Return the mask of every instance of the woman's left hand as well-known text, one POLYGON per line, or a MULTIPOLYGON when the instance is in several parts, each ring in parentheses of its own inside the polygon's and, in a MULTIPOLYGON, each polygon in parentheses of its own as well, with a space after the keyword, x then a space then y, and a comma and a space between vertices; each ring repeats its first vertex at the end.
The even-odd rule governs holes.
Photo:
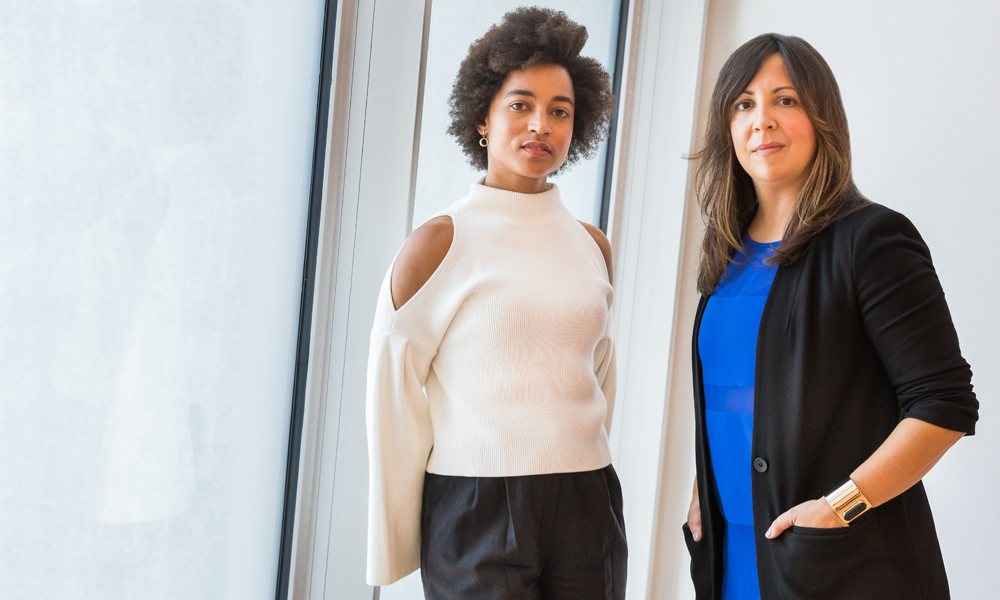
POLYGON ((771 525, 765 535, 769 540, 777 537, 784 531, 794 525, 803 527, 827 529, 832 528, 844 528, 848 526, 839 519, 825 498, 805 502, 796 506, 779 516, 771 525))

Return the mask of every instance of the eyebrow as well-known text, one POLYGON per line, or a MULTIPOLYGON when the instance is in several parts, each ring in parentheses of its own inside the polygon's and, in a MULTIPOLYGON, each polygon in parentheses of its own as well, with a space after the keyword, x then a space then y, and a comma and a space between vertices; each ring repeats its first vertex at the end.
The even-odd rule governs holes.
MULTIPOLYGON (((797 91, 794 86, 783 86, 772 89, 772 93, 776 93, 782 90, 790 89, 789 90, 797 91)), ((747 95, 754 96, 754 93, 749 90, 744 90, 741 95, 745 94, 747 95)))
MULTIPOLYGON (((536 96, 533 92, 526 90, 518 89, 514 89, 505 94, 505 97, 514 95, 527 96, 525 97, 535 98, 536 96)), ((565 102, 569 104, 575 108, 575 104, 573 100, 566 96, 556 96, 552 98, 555 101, 560 101, 565 102)))

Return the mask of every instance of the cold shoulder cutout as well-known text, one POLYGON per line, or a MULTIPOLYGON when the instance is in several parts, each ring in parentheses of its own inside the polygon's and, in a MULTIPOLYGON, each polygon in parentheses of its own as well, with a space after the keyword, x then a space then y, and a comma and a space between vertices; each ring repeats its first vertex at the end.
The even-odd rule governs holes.
POLYGON ((451 217, 445 215, 431 219, 412 232, 405 241, 396 258, 391 277, 391 293, 394 307, 397 311, 411 299, 424 285, 435 272, 450 249, 454 235, 454 226, 451 217))
POLYGON ((604 258, 606 264, 609 283, 613 284, 613 270, 611 249, 610 242, 602 231, 597 227, 586 222, 580 221, 580 222, 598 245, 604 258))

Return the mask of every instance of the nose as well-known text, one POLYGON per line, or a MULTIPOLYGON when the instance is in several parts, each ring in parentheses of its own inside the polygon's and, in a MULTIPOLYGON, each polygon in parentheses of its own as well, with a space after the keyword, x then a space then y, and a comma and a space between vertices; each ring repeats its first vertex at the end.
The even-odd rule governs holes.
POLYGON ((540 107, 534 111, 528 124, 529 130, 533 133, 544 135, 550 133, 551 129, 549 121, 549 116, 543 108, 540 107))
POLYGON ((776 122, 774 118, 772 107, 765 103, 761 103, 756 108, 753 125, 755 131, 772 130, 776 128, 776 122))

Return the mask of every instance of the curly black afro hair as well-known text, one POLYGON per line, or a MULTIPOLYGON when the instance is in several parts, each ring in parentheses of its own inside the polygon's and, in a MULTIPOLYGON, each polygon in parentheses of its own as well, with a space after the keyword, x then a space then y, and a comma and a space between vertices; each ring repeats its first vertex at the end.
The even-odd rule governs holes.
POLYGON ((462 63, 449 100, 451 123, 447 131, 456 137, 473 168, 487 170, 487 149, 479 145, 480 136, 477 127, 485 122, 492 101, 510 72, 540 64, 555 64, 564 67, 571 77, 575 98, 574 130, 566 161, 555 173, 559 173, 583 157, 592 158, 606 135, 614 107, 609 75, 595 59, 579 56, 588 36, 586 28, 569 19, 565 13, 531 6, 507 13, 499 24, 490 28, 485 35, 470 46, 468 55, 462 63))

